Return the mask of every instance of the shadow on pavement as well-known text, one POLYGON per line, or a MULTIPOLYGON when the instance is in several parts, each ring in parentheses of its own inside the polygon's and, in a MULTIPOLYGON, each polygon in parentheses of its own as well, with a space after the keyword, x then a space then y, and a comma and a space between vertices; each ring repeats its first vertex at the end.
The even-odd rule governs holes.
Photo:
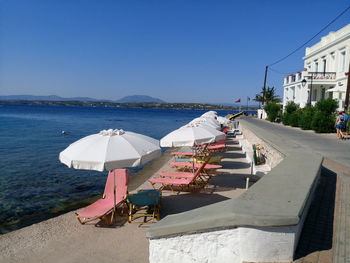
POLYGON ((295 260, 306 256, 314 252, 319 251, 328 250, 332 248, 334 214, 336 193, 336 188, 337 174, 330 170, 324 167, 322 167, 319 185, 316 190, 314 199, 311 204, 309 212, 306 218, 295 255, 295 260))
POLYGON ((228 198, 217 194, 195 193, 185 193, 187 194, 171 195, 162 197, 161 207, 161 216, 162 218, 168 215, 173 214, 179 213, 191 210, 208 205, 230 199, 228 198))
POLYGON ((226 191, 232 190, 235 189, 245 189, 246 185, 246 179, 248 175, 246 174, 233 174, 235 175, 230 174, 226 174, 222 173, 224 174, 219 174, 212 177, 209 182, 208 184, 214 186, 215 188, 215 192, 226 191))

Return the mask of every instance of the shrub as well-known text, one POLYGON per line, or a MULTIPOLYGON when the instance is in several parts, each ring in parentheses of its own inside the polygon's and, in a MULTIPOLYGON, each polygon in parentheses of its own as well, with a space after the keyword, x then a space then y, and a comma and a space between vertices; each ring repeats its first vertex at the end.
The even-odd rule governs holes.
POLYGON ((311 125, 312 128, 315 132, 322 133, 334 132, 335 131, 334 124, 335 120, 334 119, 334 115, 326 115, 322 112, 318 111, 316 111, 313 117, 311 125))
POLYGON ((267 115, 267 119, 272 122, 275 122, 276 120, 280 115, 281 105, 276 103, 270 103, 266 105, 264 109, 266 111, 267 115))
POLYGON ((331 98, 327 98, 329 99, 322 100, 316 103, 315 107, 316 109, 316 111, 323 112, 323 113, 331 115, 335 113, 338 107, 338 102, 335 100, 331 98))
POLYGON ((294 114, 299 108, 299 105, 292 101, 291 102, 287 102, 289 103, 285 106, 284 112, 282 116, 282 121, 284 125, 291 125, 293 126, 291 122, 292 121, 294 125, 297 123, 296 117, 298 117, 294 114), (295 115, 293 116, 292 116, 293 114, 295 115))
POLYGON ((336 111, 338 107, 338 102, 331 98, 327 98, 329 99, 322 100, 316 103, 315 108, 315 113, 314 113, 311 125, 312 129, 320 133, 334 132, 335 128, 334 129, 335 115, 336 111))
POLYGON ((302 111, 303 110, 299 109, 295 111, 289 115, 289 125, 291 125, 293 127, 298 127, 301 125, 299 124, 301 117, 302 111))
POLYGON ((312 127, 312 122, 315 111, 315 108, 312 106, 307 106, 301 110, 301 113, 299 123, 299 127, 300 127, 304 130, 310 130, 312 127))

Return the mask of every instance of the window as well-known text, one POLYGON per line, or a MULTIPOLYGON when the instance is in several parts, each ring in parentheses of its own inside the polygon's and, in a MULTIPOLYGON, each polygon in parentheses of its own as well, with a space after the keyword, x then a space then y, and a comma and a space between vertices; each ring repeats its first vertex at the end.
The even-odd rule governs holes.
POLYGON ((327 97, 332 98, 333 98, 333 92, 328 92, 329 96, 327 97))
POLYGON ((321 100, 325 99, 325 88, 322 88, 321 93, 321 100))
POLYGON ((333 51, 330 55, 331 59, 330 62, 330 66, 329 71, 333 72, 336 71, 334 67, 335 65, 335 54, 333 51))
POLYGON ((322 61, 323 63, 323 73, 327 72, 326 71, 326 58, 324 57, 322 61))
POLYGON ((344 72, 345 70, 345 63, 346 51, 342 51, 341 53, 340 51, 340 64, 339 68, 340 72, 344 72))
POLYGON ((311 63, 309 62, 307 62, 306 65, 307 70, 310 71, 311 71, 311 63))
POLYGON ((317 97, 317 89, 314 89, 312 94, 313 96, 313 101, 316 101, 317 97))
POLYGON ((318 63, 319 62, 315 61, 315 67, 314 72, 318 72, 318 63))

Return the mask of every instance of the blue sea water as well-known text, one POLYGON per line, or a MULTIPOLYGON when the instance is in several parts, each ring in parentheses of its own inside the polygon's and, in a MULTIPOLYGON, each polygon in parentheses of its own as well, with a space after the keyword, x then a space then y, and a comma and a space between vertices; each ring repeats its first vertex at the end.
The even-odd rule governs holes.
MULTIPOLYGON (((65 149, 71 143, 85 136, 96 133, 104 129, 122 129, 139 133, 158 139, 204 113, 206 111, 194 110, 154 109, 120 108, 49 106, 27 105, 14 105, 0 104, 0 234, 54 216, 67 210, 69 205, 102 193, 106 177, 104 173, 84 170, 71 169, 60 163, 58 159, 59 152, 65 149), (66 131, 67 135, 62 135, 62 131, 66 131)), ((228 111, 218 111, 219 115, 223 116, 234 112, 228 111)), ((134 174, 138 169, 133 169, 134 174)))

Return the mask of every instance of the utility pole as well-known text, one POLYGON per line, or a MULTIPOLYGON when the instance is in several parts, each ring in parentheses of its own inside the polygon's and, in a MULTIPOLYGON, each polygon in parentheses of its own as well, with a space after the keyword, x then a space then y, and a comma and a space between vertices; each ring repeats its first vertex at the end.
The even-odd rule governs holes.
POLYGON ((347 86, 346 94, 345 96, 344 111, 347 111, 349 106, 349 101, 350 85, 350 62, 349 65, 349 69, 347 75, 348 73, 347 86))
POLYGON ((266 66, 265 69, 264 81, 263 92, 263 97, 262 106, 266 105, 265 104, 266 88, 267 75, 268 71, 268 66, 266 66))

